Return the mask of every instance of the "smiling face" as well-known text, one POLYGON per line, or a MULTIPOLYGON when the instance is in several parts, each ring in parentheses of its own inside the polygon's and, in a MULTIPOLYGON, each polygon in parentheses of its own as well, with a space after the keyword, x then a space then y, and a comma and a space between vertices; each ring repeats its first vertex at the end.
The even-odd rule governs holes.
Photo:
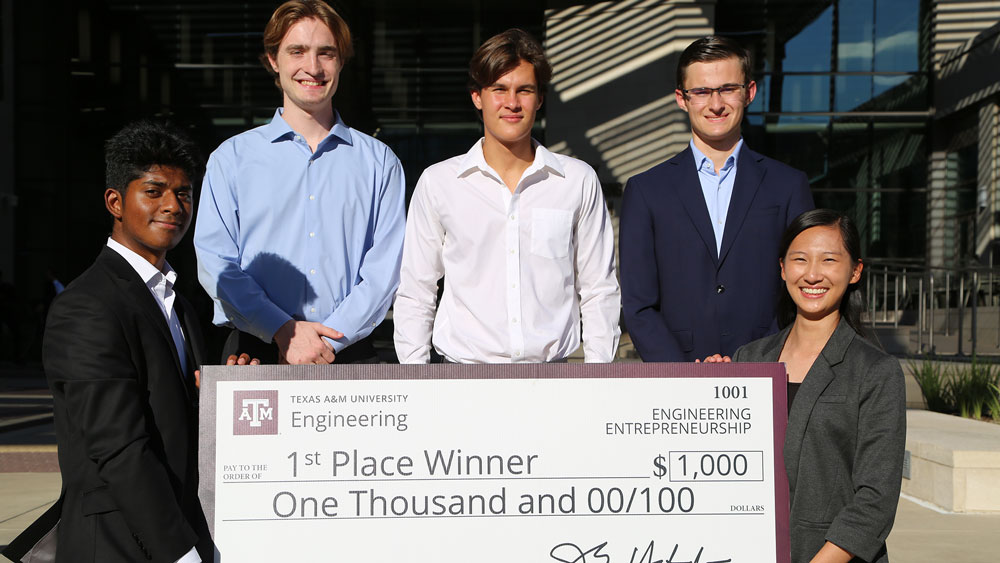
POLYGON ((159 269, 162 269, 166 253, 180 242, 190 225, 193 202, 192 185, 184 171, 176 167, 153 165, 140 177, 130 182, 124 193, 109 187, 105 193, 106 208, 115 217, 112 238, 144 258, 159 269))
POLYGON ((675 91, 676 102, 681 109, 688 113, 692 134, 696 143, 710 146, 729 151, 740 138, 741 125, 745 110, 755 97, 756 83, 752 81, 734 97, 723 96, 720 92, 714 92, 705 99, 698 99, 692 96, 686 96, 680 89, 717 88, 727 85, 743 85, 745 80, 740 61, 736 56, 730 58, 707 62, 696 62, 689 65, 685 71, 684 84, 675 91))
POLYGON ((835 225, 808 228, 797 235, 792 241, 785 255, 780 261, 782 279, 797 309, 797 315, 813 320, 819 320, 831 314, 839 314, 840 306, 849 285, 859 281, 862 270, 862 262, 853 262, 845 246, 839 227, 835 225))
POLYGON ((472 90, 471 94, 472 100, 477 109, 481 110, 485 133, 488 141, 497 141, 511 148, 521 143, 530 143, 530 136, 537 110, 541 107, 543 101, 535 77, 534 67, 522 59, 517 67, 503 75, 492 84, 479 91, 472 90))
POLYGON ((343 64, 334 36, 329 27, 320 20, 313 18, 305 18, 292 25, 279 44, 276 57, 268 54, 268 59, 272 67, 277 74, 284 97, 284 109, 298 108, 308 113, 331 111, 331 100, 336 91, 343 64))

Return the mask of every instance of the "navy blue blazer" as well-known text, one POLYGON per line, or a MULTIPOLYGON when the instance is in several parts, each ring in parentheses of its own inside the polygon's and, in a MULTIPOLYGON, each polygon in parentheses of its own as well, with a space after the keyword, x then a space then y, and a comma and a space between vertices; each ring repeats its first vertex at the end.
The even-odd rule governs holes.
POLYGON ((624 192, 620 225, 620 262, 622 295, 626 327, 641 358, 645 361, 673 362, 690 361, 717 353, 731 356, 739 346, 777 331, 775 312, 781 282, 778 259, 780 236, 787 225, 802 212, 815 208, 805 173, 752 151, 744 144, 739 155, 735 182, 725 225, 721 253, 717 250, 715 237, 690 147, 668 160, 629 179, 624 192))

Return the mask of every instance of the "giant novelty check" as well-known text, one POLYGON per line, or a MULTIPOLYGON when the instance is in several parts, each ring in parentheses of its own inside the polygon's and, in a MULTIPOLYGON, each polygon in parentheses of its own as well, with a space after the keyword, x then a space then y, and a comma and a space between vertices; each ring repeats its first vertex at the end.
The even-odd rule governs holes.
POLYGON ((502 366, 309 366, 205 367, 202 380, 200 469, 202 499, 221 562, 283 561, 416 562, 782 563, 788 561, 788 496, 780 448, 785 422, 785 372, 780 364, 577 364, 502 366))

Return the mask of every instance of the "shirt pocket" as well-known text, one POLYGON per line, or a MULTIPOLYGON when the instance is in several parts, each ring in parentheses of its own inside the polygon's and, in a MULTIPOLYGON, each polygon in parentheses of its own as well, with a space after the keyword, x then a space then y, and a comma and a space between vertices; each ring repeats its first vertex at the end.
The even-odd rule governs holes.
POLYGON ((571 247, 572 213, 566 210, 537 208, 532 210, 531 231, 531 252, 536 255, 553 259, 564 258, 568 256, 571 247))

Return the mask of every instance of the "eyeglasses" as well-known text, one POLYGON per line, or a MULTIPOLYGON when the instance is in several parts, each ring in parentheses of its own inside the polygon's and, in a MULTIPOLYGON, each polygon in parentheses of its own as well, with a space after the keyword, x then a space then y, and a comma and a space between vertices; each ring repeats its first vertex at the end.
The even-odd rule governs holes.
POLYGON ((716 88, 702 87, 687 89, 680 89, 683 94, 696 102, 707 102, 711 97, 714 92, 718 92, 723 99, 730 101, 738 100, 747 84, 726 84, 716 88))

